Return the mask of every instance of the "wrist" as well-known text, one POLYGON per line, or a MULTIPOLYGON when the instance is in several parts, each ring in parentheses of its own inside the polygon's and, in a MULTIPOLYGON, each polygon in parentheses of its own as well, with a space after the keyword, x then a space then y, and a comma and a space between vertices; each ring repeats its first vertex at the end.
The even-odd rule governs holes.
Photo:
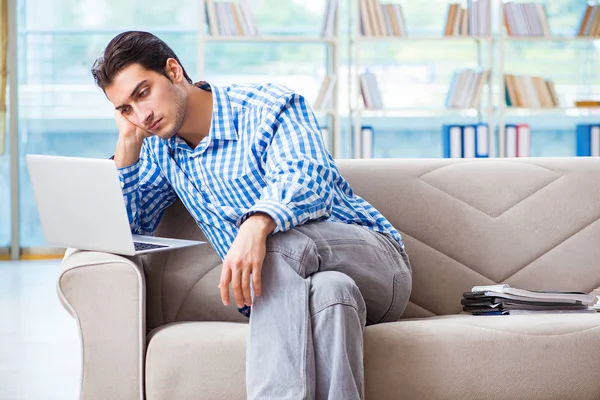
POLYGON ((123 168, 135 164, 139 159, 143 142, 138 140, 134 138, 122 138, 122 137, 118 139, 115 153, 114 160, 118 168, 123 168))
POLYGON ((257 212, 249 217, 241 226, 247 229, 251 228, 254 231, 266 237, 274 231, 276 227, 276 223, 268 214, 261 212, 257 212))

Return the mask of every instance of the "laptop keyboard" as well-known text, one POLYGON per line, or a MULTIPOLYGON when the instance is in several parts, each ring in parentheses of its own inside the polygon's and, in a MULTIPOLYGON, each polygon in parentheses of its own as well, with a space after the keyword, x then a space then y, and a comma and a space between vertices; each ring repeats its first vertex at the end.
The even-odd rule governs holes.
POLYGON ((139 242, 134 242, 135 251, 139 251, 146 250, 162 248, 168 247, 169 246, 163 245, 155 244, 139 242))

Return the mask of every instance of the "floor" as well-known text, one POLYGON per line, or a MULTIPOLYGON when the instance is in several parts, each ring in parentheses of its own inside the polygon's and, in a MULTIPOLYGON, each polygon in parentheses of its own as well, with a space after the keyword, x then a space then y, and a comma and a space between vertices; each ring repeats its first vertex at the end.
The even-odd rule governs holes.
POLYGON ((60 261, 24 261, 12 262, 0 261, 0 400, 74 400, 78 399, 80 368, 80 351, 76 323, 61 305, 56 294, 56 282, 60 272, 60 261))

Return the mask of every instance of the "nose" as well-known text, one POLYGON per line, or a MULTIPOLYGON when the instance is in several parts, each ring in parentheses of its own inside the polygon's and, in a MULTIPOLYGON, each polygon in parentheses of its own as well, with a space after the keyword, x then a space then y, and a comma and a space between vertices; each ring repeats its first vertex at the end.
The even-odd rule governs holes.
POLYGON ((140 126, 145 127, 147 128, 152 121, 153 117, 153 111, 149 109, 145 109, 141 108, 137 110, 137 116, 139 123, 140 121, 140 126))

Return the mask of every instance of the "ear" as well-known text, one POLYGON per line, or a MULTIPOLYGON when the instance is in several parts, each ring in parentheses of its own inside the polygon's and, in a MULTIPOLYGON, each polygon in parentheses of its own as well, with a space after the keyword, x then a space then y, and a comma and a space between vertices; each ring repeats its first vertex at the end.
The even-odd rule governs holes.
POLYGON ((174 83, 178 83, 182 81, 183 77, 183 72, 182 68, 178 62, 173 58, 168 58, 166 64, 165 69, 168 76, 173 82, 174 83))

